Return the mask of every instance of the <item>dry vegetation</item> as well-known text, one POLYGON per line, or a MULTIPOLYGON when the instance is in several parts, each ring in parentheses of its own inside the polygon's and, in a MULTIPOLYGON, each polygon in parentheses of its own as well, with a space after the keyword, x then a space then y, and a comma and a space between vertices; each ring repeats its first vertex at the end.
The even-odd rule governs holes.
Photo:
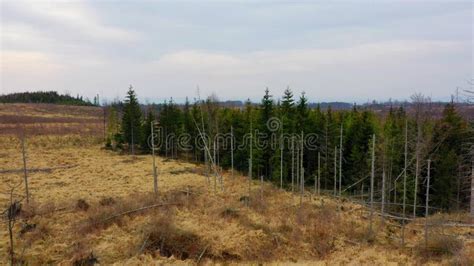
MULTIPOLYGON (((401 249, 393 237, 400 233, 394 222, 388 221, 383 225, 378 218, 374 228, 377 233, 374 238, 367 235, 368 213, 364 207, 344 200, 338 201, 326 196, 317 197, 307 194, 302 205, 299 204, 299 196, 275 188, 269 184, 265 184, 262 198, 258 181, 253 184, 250 204, 246 207, 247 179, 243 175, 232 178, 226 172, 224 180, 225 192, 214 192, 208 184, 200 165, 159 158, 159 198, 153 196, 151 156, 126 156, 102 149, 96 138, 73 135, 59 136, 36 136, 28 138, 28 168, 41 170, 30 173, 30 191, 33 200, 29 207, 23 204, 21 218, 15 228, 16 255, 31 265, 47 264, 86 265, 94 263, 136 265, 166 263, 188 264, 193 263, 255 263, 260 262, 280 264, 401 264, 433 263, 465 265, 472 265, 473 251, 472 230, 447 228, 435 238, 430 239, 429 251, 421 248, 423 221, 416 221, 408 226, 407 248, 401 249)), ((14 136, 0 136, 0 170, 10 170, 0 174, 0 206, 5 210, 8 203, 7 182, 22 179, 22 172, 13 171, 22 167, 20 143, 14 136)), ((5 229, 0 231, 0 263, 7 263, 8 236, 5 229)), ((15 192, 20 199, 24 193, 22 188, 15 192)))
POLYGON ((71 134, 85 136, 103 136, 103 110, 97 107, 75 106, 47 104, 6 104, 0 103, 0 135, 8 135, 15 134, 20 126, 26 130, 28 134, 39 135, 67 135, 71 134))

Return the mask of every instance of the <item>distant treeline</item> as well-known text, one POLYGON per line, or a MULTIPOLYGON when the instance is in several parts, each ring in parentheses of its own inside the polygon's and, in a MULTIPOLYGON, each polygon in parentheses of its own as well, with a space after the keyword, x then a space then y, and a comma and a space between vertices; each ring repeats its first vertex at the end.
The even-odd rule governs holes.
POLYGON ((68 105, 91 106, 98 105, 98 100, 95 96, 93 103, 88 99, 83 99, 83 97, 79 95, 75 97, 65 94, 66 95, 59 94, 55 91, 39 91, 35 92, 25 92, 15 93, 0 95, 0 103, 44 103, 61 104, 68 105))

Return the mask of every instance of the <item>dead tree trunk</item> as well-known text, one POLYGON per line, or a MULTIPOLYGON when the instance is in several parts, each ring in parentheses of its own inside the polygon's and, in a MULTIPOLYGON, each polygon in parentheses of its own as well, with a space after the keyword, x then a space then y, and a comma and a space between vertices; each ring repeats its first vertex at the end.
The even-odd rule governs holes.
POLYGON ((210 185, 209 170, 209 166, 207 153, 208 152, 204 151, 204 155, 205 167, 205 174, 207 179, 208 185, 210 185))
POLYGON ((25 143, 25 139, 26 137, 24 132, 22 132, 21 139, 22 155, 23 161, 23 165, 24 179, 25 185, 26 201, 28 205, 29 203, 29 199, 30 199, 28 183, 27 168, 26 148, 25 143))
POLYGON ((300 163, 301 167, 300 174, 301 192, 300 203, 301 205, 303 200, 304 194, 304 167, 303 163, 304 149, 304 134, 305 133, 301 132, 301 156, 300 163))
POLYGON ((427 248, 428 244, 428 224, 429 206, 429 198, 430 180, 430 168, 431 160, 428 160, 427 163, 427 185, 426 190, 425 217, 425 240, 425 248, 427 248))
POLYGON ((106 141, 106 108, 104 104, 103 111, 103 137, 105 143, 106 141))
POLYGON ((342 188, 342 153, 343 149, 342 147, 343 129, 343 125, 341 122, 340 137, 340 145, 339 150, 340 148, 339 155, 339 196, 341 196, 342 188))
POLYGON ((325 128, 325 151, 324 149, 325 157, 325 162, 324 160, 325 165, 326 173, 325 177, 324 182, 325 189, 327 189, 327 183, 326 183, 329 178, 329 152, 328 127, 328 119, 326 119, 325 128))
MULTIPOLYGON (((216 159, 216 141, 214 138, 213 143, 213 161, 215 165, 215 167, 218 167, 216 163, 217 162, 216 159)), ((215 175, 214 178, 214 192, 217 192, 217 175, 215 175)))
POLYGON ((12 210, 14 205, 13 200, 13 190, 12 188, 10 195, 10 206, 8 210, 7 216, 8 222, 8 228, 10 245, 9 249, 10 265, 13 266, 14 264, 15 259, 14 258, 14 249, 13 234, 14 218, 14 214, 10 211, 12 210))
MULTIPOLYGON (((281 131, 280 140, 280 189, 284 188, 283 187, 283 154, 284 144, 283 133, 283 129, 282 127, 281 131)), ((282 126, 283 127, 283 124, 282 126)))
POLYGON ((416 217, 417 199, 419 171, 420 156, 421 142, 421 133, 422 135, 421 122, 419 116, 419 114, 417 114, 417 129, 416 148, 416 159, 414 187, 414 193, 413 198, 414 196, 413 205, 413 215, 414 219, 416 217))
POLYGON ((473 222, 474 224, 474 160, 472 161, 471 178, 471 186, 470 203, 470 210, 471 222, 473 222))
POLYGON ((336 196, 337 186, 337 146, 335 146, 334 155, 334 196, 336 196))
POLYGON ((234 139, 233 128, 231 125, 231 176, 233 179, 234 175, 234 139))
POLYGON ((418 151, 416 157, 415 175, 414 194, 413 211, 413 218, 416 218, 417 199, 417 197, 418 182, 419 168, 419 158, 418 151))
POLYGON ((296 185, 297 191, 300 186, 300 148, 299 141, 297 138, 296 149, 296 185))
POLYGON ((375 146, 376 138, 374 133, 373 136, 372 155, 371 167, 371 171, 370 190, 370 221, 369 236, 371 236, 373 232, 373 215, 374 211, 373 200, 374 188, 375 168, 375 146))
POLYGON ((294 144, 294 136, 292 136, 291 152, 292 156, 292 164, 291 168, 292 172, 291 175, 292 173, 291 179, 292 179, 291 183, 292 182, 291 186, 292 188, 292 192, 294 192, 294 173, 295 175, 294 166, 294 162, 295 156, 294 151, 295 153, 294 144))
MULTIPOLYGON (((316 188, 316 193, 319 197, 320 193, 320 180, 321 176, 320 167, 320 152, 318 152, 318 166, 317 175, 316 179, 317 179, 317 183, 315 184, 316 188)), ((316 182, 316 180, 314 181, 316 182)))
MULTIPOLYGON (((205 155, 206 153, 208 157, 213 168, 215 177, 214 176, 215 181, 217 179, 218 171, 214 162, 212 159, 212 157, 210 149, 208 145, 209 139, 206 141, 202 132, 201 131, 201 130, 194 118, 193 116, 193 120, 195 124, 202 141, 203 141, 205 150, 205 155)), ((208 183, 210 183, 210 181, 208 178, 208 183)), ((204 126, 203 127, 204 129, 204 126)))
POLYGON ((385 157, 383 162, 382 177, 382 191, 381 208, 381 213, 382 221, 384 221, 385 215, 385 190, 386 190, 385 186, 386 180, 385 163, 385 157))
POLYGON ((405 242, 405 238, 406 208, 406 189, 407 175, 407 171, 408 157, 407 159, 408 153, 408 120, 406 120, 405 127, 405 138, 404 159, 404 167, 403 188, 403 192, 402 207, 403 213, 402 217, 403 217, 402 224, 402 228, 401 235, 402 233, 401 240, 402 246, 404 246, 405 242))
POLYGON ((249 182, 248 193, 248 203, 249 205, 251 194, 251 190, 252 172, 252 165, 253 141, 253 135, 252 128, 252 124, 251 122, 250 131, 250 142, 249 167, 249 171, 248 178, 249 182))
POLYGON ((17 184, 19 185, 14 186, 10 186, 10 196, 9 200, 10 200, 8 209, 5 211, 7 220, 9 239, 9 254, 10 264, 11 266, 15 265, 14 239, 13 238, 14 232, 13 232, 17 216, 20 214, 21 209, 21 205, 18 201, 14 201, 13 199, 15 190, 21 183, 17 184))
POLYGON ((151 122, 151 133, 152 149, 153 167, 154 186, 154 191, 155 197, 158 197, 158 181, 156 164, 155 159, 155 148, 154 129, 154 122, 151 122))
POLYGON ((134 150, 134 136, 133 123, 133 119, 131 119, 131 143, 132 141, 131 146, 131 150, 132 156, 135 155, 134 150))
POLYGON ((318 185, 317 187, 318 181, 318 174, 317 171, 314 175, 314 195, 317 195, 318 193, 318 185))

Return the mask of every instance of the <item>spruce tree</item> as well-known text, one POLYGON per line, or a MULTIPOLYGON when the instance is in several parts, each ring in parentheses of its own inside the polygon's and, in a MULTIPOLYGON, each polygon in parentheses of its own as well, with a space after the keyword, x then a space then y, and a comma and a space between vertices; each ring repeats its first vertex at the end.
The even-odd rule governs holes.
POLYGON ((262 168, 262 172, 267 178, 271 177, 272 173, 271 160, 273 154, 272 147, 272 141, 271 137, 274 132, 271 127, 270 120, 274 119, 272 94, 271 96, 269 93, 268 87, 263 97, 261 104, 259 115, 259 122, 257 128, 262 133, 259 139, 267 144, 262 150, 258 149, 256 150, 255 159, 256 165, 262 168))
POLYGON ((455 201, 455 196, 457 185, 457 176, 462 150, 467 124, 457 112, 453 102, 445 106, 442 119, 437 122, 434 131, 434 143, 441 143, 433 158, 432 181, 432 186, 430 198, 435 206, 445 209, 451 209, 456 206, 455 201))
POLYGON ((124 111, 122 119, 122 129, 124 141, 130 146, 133 152, 133 145, 139 144, 142 137, 141 122, 142 124, 142 115, 139 103, 134 90, 132 86, 130 86, 124 103, 124 111))
POLYGON ((282 123, 283 129, 281 133, 289 137, 285 140, 284 144, 285 148, 284 147, 284 154, 288 155, 284 159, 284 171, 283 176, 287 183, 289 183, 291 179, 292 173, 291 164, 292 166, 291 157, 291 139, 290 135, 295 133, 295 105, 292 92, 288 87, 284 92, 281 102, 280 109, 280 115, 282 123))

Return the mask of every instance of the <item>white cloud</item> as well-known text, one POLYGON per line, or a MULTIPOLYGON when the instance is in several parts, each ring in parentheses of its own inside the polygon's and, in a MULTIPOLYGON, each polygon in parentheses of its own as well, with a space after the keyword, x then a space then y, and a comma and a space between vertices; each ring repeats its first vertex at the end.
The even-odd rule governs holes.
MULTIPOLYGON (((12 9, 21 14, 25 14, 30 19, 39 20, 47 22, 52 28, 57 27, 61 27, 65 29, 65 34, 76 34, 98 39, 123 41, 132 40, 137 38, 137 34, 115 27, 102 23, 99 16, 85 3, 76 1, 26 1, 23 0, 19 1, 10 1, 6 3, 12 9)), ((48 31, 50 27, 44 27, 38 31, 48 31)))
POLYGON ((415 61, 423 57, 454 53, 469 46, 469 43, 445 41, 405 41, 404 40, 365 44, 351 47, 327 49, 270 50, 244 53, 229 53, 195 50, 185 50, 166 54, 152 64, 151 68, 164 73, 180 72, 185 73, 212 73, 216 75, 253 75, 276 72, 311 72, 329 66, 359 66, 363 67, 369 64, 388 64, 403 60, 415 61))

